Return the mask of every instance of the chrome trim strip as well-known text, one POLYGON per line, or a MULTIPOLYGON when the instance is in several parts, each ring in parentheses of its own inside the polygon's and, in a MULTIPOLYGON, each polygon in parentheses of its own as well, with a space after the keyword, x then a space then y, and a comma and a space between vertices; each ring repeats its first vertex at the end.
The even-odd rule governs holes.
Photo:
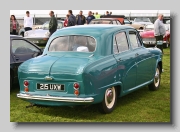
POLYGON ((20 93, 18 94, 17 95, 18 98, 26 99, 41 100, 55 101, 64 102, 75 102, 86 103, 90 103, 94 101, 94 98, 90 97, 86 98, 82 98, 74 97, 76 98, 70 97, 54 97, 49 95, 47 96, 39 96, 35 95, 23 94, 20 93))

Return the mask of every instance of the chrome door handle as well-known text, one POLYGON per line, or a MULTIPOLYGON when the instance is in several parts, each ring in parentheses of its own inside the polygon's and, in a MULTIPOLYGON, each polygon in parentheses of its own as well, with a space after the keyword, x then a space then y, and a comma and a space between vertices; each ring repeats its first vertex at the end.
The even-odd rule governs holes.
POLYGON ((118 61, 122 61, 122 59, 120 57, 117 61, 120 62, 118 61))
POLYGON ((136 53, 135 56, 138 56, 140 54, 136 53))

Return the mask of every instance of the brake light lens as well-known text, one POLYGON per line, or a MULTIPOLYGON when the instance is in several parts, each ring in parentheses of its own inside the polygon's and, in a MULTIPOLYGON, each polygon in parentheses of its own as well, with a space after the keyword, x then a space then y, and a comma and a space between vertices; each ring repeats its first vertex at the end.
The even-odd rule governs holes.
POLYGON ((79 89, 80 85, 79 87, 79 83, 74 83, 74 89, 79 89))
POLYGON ((77 97, 79 94, 79 90, 80 86, 79 83, 75 82, 77 83, 74 83, 73 88, 74 86, 74 93, 77 97))
POLYGON ((27 87, 29 84, 29 82, 25 80, 24 82, 24 86, 27 87))

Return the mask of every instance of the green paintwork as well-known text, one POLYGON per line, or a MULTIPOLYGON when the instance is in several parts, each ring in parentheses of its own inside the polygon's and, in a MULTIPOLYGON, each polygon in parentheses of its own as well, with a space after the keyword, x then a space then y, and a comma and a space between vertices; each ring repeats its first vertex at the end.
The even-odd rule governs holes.
MULTIPOLYGON (((90 104, 102 102, 104 95, 106 89, 110 87, 116 86, 120 86, 119 93, 119 97, 123 96, 148 84, 152 82, 155 74, 155 70, 158 64, 158 63, 162 62, 162 54, 160 50, 156 48, 145 48, 142 44, 142 46, 133 50, 130 46, 130 50, 123 53, 115 54, 113 52, 113 35, 119 31, 126 31, 131 30, 136 31, 135 29, 127 26, 105 25, 97 25, 87 25, 64 28, 54 33, 49 39, 44 50, 43 55, 29 60, 25 62, 19 67, 18 72, 19 81, 20 87, 20 93, 24 93, 24 86, 23 81, 28 80, 30 85, 29 86, 29 94, 40 95, 45 96, 48 94, 52 96, 71 97, 76 97, 74 94, 73 83, 77 81, 80 85, 80 94, 78 97, 82 98, 89 97, 93 97, 95 101, 90 104), (65 36, 67 35, 81 35, 90 36, 95 38, 97 44, 95 52, 48 52, 48 48, 52 40, 60 36, 65 36), (37 82, 42 83, 56 83, 65 84, 65 91, 57 92, 58 91, 36 90, 36 84, 37 82), (49 76, 53 78, 53 80, 44 80, 44 76, 49 76), (134 56, 137 52, 140 56, 134 56), (117 61, 117 60, 121 58, 121 61, 117 61)), ((72 103, 52 101, 30 100, 25 100, 32 103, 44 105, 58 106, 65 105, 80 105, 83 103, 72 103)), ((129 38, 127 35, 128 41, 129 43, 129 38)))

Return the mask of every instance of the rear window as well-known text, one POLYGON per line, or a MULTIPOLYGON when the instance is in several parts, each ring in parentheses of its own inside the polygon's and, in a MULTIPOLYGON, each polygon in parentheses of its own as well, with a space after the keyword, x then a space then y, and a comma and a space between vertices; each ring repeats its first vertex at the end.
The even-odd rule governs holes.
POLYGON ((93 37, 87 36, 74 35, 72 36, 62 36, 54 39, 51 43, 49 47, 49 51, 51 52, 62 51, 66 51, 83 52, 91 52, 95 51, 96 45, 96 41, 93 37))

